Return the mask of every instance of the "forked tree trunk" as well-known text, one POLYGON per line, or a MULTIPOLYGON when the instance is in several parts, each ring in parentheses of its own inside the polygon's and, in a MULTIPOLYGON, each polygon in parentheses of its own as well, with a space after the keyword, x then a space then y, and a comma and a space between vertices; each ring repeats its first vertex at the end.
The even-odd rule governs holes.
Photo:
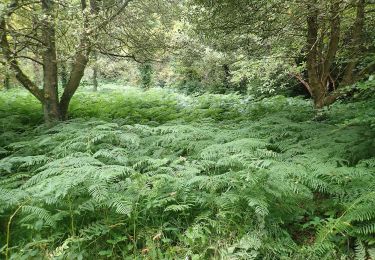
POLYGON ((307 3, 308 16, 307 17, 307 50, 308 50, 306 63, 308 75, 308 82, 303 82, 309 91, 314 101, 314 105, 317 110, 333 103, 338 96, 335 94, 329 92, 330 76, 331 67, 332 67, 338 47, 340 34, 340 0, 331 0, 330 19, 330 31, 328 47, 325 53, 322 53, 319 43, 318 32, 319 34, 319 24, 318 19, 319 13, 317 0, 312 0, 307 3))
MULTIPOLYGON (((43 54, 44 84, 44 95, 43 104, 45 121, 48 122, 59 120, 66 120, 69 106, 71 99, 76 91, 83 76, 85 68, 88 62, 88 57, 90 50, 88 46, 88 38, 86 34, 84 34, 77 52, 78 52, 71 71, 69 79, 66 84, 62 97, 59 102, 58 93, 58 72, 55 29, 53 13, 53 8, 54 0, 43 0, 42 5, 43 9, 49 18, 43 24, 43 36, 46 48, 43 54)), ((86 0, 81 0, 82 4, 82 11, 86 9, 86 0)))
POLYGON ((340 34, 340 24, 341 10, 340 5, 342 1, 338 0, 330 0, 330 32, 328 40, 328 45, 325 49, 323 45, 324 29, 325 24, 319 24, 318 16, 319 18, 318 0, 312 0, 307 2, 307 9, 308 13, 307 20, 307 55, 306 64, 308 75, 308 81, 304 81, 300 75, 295 75, 298 80, 305 86, 313 98, 315 108, 319 109, 331 104, 344 93, 341 89, 336 90, 336 85, 345 86, 353 83, 366 73, 366 70, 370 71, 375 68, 374 63, 367 68, 355 74, 355 69, 360 58, 363 39, 363 32, 365 21, 365 0, 356 0, 356 18, 352 27, 351 38, 349 45, 349 50, 350 56, 341 81, 336 84, 330 75, 335 57, 339 46, 340 34), (333 91, 328 87, 333 85, 333 91), (319 30, 322 34, 318 37, 319 30))
MULTIPOLYGON (((46 122, 50 122, 58 120, 63 120, 67 119, 67 114, 70 102, 77 89, 84 74, 84 70, 87 65, 90 52, 90 36, 95 35, 95 31, 106 26, 110 22, 127 7, 131 0, 124 0, 121 5, 111 17, 98 24, 95 29, 89 29, 88 15, 86 11, 87 5, 87 0, 81 0, 82 14, 84 18, 83 25, 84 29, 80 39, 80 41, 70 73, 62 95, 60 101, 58 98, 58 73, 56 44, 55 27, 55 20, 54 0, 40 0, 44 17, 41 26, 41 32, 43 45, 42 61, 43 59, 43 90, 24 73, 12 51, 8 39, 6 18, 9 17, 19 8, 18 1, 14 0, 8 4, 4 14, 0 16, 0 46, 4 57, 13 71, 16 78, 22 85, 26 89, 42 103, 46 122)), ((95 16, 99 8, 95 0, 90 0, 91 10, 91 15, 95 16)))

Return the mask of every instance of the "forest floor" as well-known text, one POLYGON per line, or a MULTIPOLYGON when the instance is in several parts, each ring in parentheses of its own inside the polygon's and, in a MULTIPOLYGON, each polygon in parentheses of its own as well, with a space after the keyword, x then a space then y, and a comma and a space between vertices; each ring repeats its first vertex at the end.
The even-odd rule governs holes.
POLYGON ((186 96, 162 89, 144 91, 129 89, 121 91, 108 89, 99 93, 81 92, 74 97, 70 111, 71 119, 51 127, 42 124, 41 106, 30 95, 18 89, 0 94, 0 221, 0 233, 0 252, 10 255, 15 259, 38 257, 62 259, 136 259, 180 259, 188 256, 194 259, 333 259, 374 254, 375 180, 375 105, 375 101, 338 102, 317 116, 310 102, 299 98, 272 97, 258 101, 235 95, 216 95, 186 96))

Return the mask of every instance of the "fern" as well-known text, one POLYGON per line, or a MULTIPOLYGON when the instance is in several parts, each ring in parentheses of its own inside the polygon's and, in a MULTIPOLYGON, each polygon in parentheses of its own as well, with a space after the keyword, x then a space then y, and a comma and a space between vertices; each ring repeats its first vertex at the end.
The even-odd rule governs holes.
MULTIPOLYGON (((366 259, 374 256, 375 186, 374 157, 372 153, 374 130, 366 117, 361 121, 355 120, 354 107, 365 113, 373 113, 373 103, 336 104, 327 114, 327 120, 320 122, 312 121, 313 112, 308 103, 300 99, 277 97, 257 102, 250 102, 238 96, 205 95, 195 98, 160 92, 131 92, 128 97, 117 93, 111 99, 104 95, 79 94, 80 102, 74 101, 72 115, 77 117, 49 128, 43 125, 38 127, 32 122, 23 126, 21 118, 40 118, 39 107, 27 101, 31 108, 7 109, 8 103, 0 104, 1 109, 7 116, 1 119, 1 137, 10 137, 0 141, 0 224, 6 226, 15 209, 22 207, 11 224, 11 253, 15 259, 32 256, 37 257, 73 258, 78 255, 90 259, 101 259, 105 254, 113 258, 140 258, 143 253, 145 258, 178 259, 193 257, 200 259, 330 259, 351 258, 366 259), (16 111, 19 116, 11 117, 16 111)), ((4 243, 6 234, 0 232, 0 243, 4 243)))

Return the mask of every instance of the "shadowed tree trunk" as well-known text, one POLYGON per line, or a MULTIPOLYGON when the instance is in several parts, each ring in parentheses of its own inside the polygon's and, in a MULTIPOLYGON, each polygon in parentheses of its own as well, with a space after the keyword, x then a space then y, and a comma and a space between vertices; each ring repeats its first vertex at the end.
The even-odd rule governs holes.
POLYGON ((80 82, 84 74, 85 68, 88 62, 89 49, 87 45, 87 41, 86 40, 81 43, 79 47, 81 51, 78 53, 74 62, 74 65, 70 73, 70 77, 62 95, 60 102, 60 110, 61 116, 63 120, 67 119, 67 115, 68 109, 71 99, 78 88, 80 82))
POLYGON ((5 71, 4 79, 3 84, 5 89, 8 90, 10 89, 10 75, 8 71, 5 71))
POLYGON ((244 77, 242 77, 238 85, 238 87, 239 89, 238 88, 239 93, 244 94, 246 94, 247 91, 248 79, 245 75, 244 77))
POLYGON ((227 64, 226 64, 222 65, 222 67, 224 72, 223 85, 226 91, 227 90, 230 88, 230 77, 231 77, 229 65, 227 64))

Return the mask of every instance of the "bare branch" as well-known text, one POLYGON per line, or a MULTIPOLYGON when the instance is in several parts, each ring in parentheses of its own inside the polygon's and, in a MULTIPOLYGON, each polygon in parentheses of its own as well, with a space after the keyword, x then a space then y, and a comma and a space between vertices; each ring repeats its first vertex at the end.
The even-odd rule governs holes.
POLYGON ((1 35, 0 44, 3 54, 8 63, 15 73, 17 80, 39 100, 40 100, 42 103, 44 99, 42 90, 38 88, 36 84, 30 80, 28 76, 23 72, 19 65, 17 61, 12 55, 7 37, 6 25, 4 17, 3 16, 0 20, 1 35))

